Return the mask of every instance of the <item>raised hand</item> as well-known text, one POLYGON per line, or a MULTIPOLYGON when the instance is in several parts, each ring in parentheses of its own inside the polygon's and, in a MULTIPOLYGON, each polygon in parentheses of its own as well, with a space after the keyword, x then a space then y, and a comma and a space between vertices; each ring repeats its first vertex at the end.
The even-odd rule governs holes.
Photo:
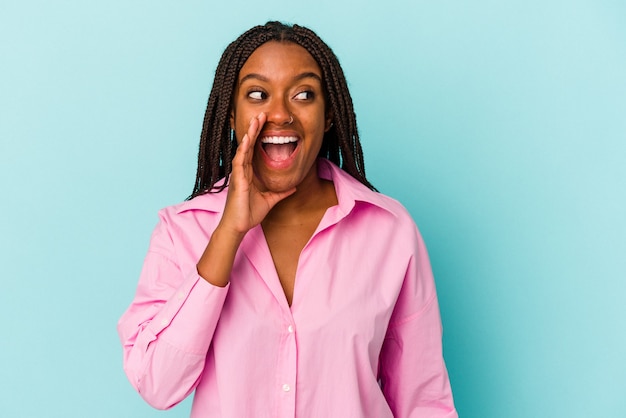
POLYGON ((276 203, 295 192, 295 188, 282 192, 260 191, 254 180, 253 158, 256 140, 266 120, 266 116, 263 112, 256 117, 252 118, 247 132, 239 145, 233 161, 226 205, 220 226, 230 229, 234 232, 245 233, 263 220, 276 203))
POLYGON ((281 200, 296 192, 295 188, 281 192, 262 191, 256 186, 253 164, 253 158, 255 143, 266 120, 266 115, 262 113, 256 117, 252 118, 247 132, 238 147, 233 161, 224 213, 205 250, 197 265, 198 273, 207 281, 218 286, 223 286, 227 284, 236 252, 241 241, 248 231, 262 222, 271 209, 281 200))

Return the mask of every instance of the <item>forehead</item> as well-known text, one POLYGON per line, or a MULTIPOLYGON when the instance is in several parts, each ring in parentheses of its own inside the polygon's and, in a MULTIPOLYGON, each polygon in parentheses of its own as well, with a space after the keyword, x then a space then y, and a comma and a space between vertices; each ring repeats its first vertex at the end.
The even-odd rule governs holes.
POLYGON ((322 74, 319 66, 315 60, 306 49, 297 44, 289 42, 285 42, 269 41, 258 47, 250 56, 244 64, 239 73, 239 80, 250 74, 258 74, 268 78, 287 77, 294 77, 304 73, 312 73, 316 74, 321 78, 322 74))

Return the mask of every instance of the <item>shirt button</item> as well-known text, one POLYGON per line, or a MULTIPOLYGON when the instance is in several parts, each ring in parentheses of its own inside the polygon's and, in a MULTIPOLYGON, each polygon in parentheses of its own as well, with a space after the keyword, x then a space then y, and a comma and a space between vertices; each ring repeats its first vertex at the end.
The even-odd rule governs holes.
POLYGON ((285 393, 286 392, 290 391, 290 385, 286 384, 285 383, 282 387, 282 389, 285 393))
POLYGON ((161 325, 163 326, 167 326, 168 324, 168 320, 164 318, 164 319, 161 320, 161 325))
POLYGON ((294 329, 292 325, 289 325, 288 327, 288 331, 289 333, 293 333, 294 331, 294 329))
POLYGON ((177 295, 179 300, 182 300, 184 297, 184 293, 180 292, 179 291, 178 295, 177 295))

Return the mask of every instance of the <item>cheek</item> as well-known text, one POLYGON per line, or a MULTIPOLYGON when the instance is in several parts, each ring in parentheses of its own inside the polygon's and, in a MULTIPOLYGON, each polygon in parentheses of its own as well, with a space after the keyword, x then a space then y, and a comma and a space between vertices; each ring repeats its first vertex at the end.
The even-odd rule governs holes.
POLYGON ((234 119, 233 123, 231 123, 231 127, 234 129, 237 142, 240 143, 243 137, 246 133, 247 132, 248 124, 244 122, 245 118, 240 114, 237 114, 237 115, 234 119))
POLYGON ((230 113, 230 126, 235 132, 235 136, 239 144, 247 131, 249 123, 250 118, 247 114, 245 106, 243 106, 237 101, 234 105, 230 113))
POLYGON ((302 122, 308 126, 310 131, 324 131, 326 124, 326 117, 324 113, 323 109, 317 109, 316 111, 308 114, 302 115, 302 122))
POLYGON ((325 115, 322 115, 316 119, 314 127, 315 133, 321 137, 323 137, 326 131, 327 131, 326 120, 324 116, 325 115))

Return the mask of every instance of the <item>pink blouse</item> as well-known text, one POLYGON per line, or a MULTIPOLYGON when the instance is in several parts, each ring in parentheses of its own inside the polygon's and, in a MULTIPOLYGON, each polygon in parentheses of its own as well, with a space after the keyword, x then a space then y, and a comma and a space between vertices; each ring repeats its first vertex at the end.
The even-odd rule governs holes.
POLYGON ((319 176, 333 181, 339 204, 328 209, 319 226, 303 250, 298 263, 292 305, 288 305, 260 225, 247 233, 235 258, 230 283, 223 288, 213 286, 197 275, 196 264, 222 214, 227 192, 203 195, 160 211, 160 221, 153 233, 134 301, 119 321, 118 329, 124 352, 124 367, 131 383, 147 402, 160 410, 172 407, 195 390, 191 417, 343 417, 457 417, 442 351, 442 331, 437 298, 426 248, 409 214, 397 201, 368 189, 330 162, 319 160, 319 176))

